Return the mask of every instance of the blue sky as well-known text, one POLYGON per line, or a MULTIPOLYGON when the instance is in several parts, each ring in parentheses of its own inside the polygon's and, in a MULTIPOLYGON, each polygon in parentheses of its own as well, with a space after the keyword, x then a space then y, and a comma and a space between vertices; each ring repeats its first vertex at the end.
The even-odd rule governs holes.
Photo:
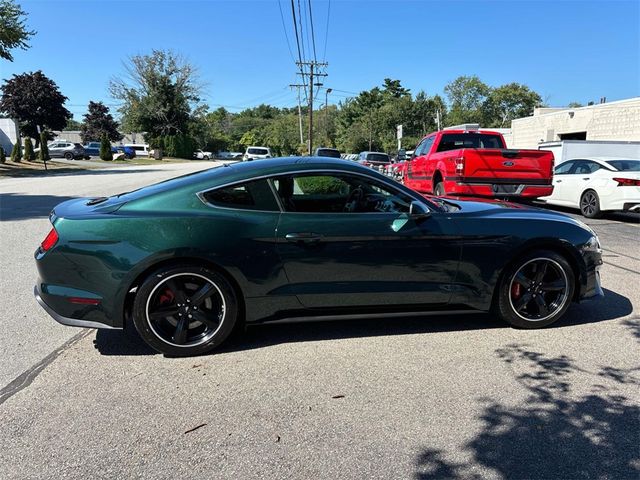
MULTIPOLYGON (((476 75, 492 86, 513 82, 523 83, 540 93, 549 105, 559 106, 575 100, 584 103, 606 96, 609 101, 640 95, 640 1, 601 1, 597 2, 557 1, 330 1, 311 0, 318 60, 326 59, 329 64, 325 85, 336 90, 328 96, 331 104, 381 83, 384 77, 397 78, 413 92, 441 93, 446 83, 461 75, 476 75), (330 10, 325 59, 324 50, 329 6, 330 10)), ((205 85, 205 101, 213 108, 223 105, 234 111, 263 102, 281 106, 296 106, 295 94, 287 85, 296 82, 295 68, 286 40, 277 0, 251 1, 189 1, 167 0, 129 1, 103 0, 18 0, 29 16, 28 25, 37 32, 28 51, 14 51, 15 62, 0 62, 0 77, 5 79, 14 74, 41 69, 59 85, 76 120, 80 120, 90 99, 116 104, 107 91, 110 78, 123 72, 122 62, 130 55, 147 53, 154 49, 171 49, 182 54, 198 67, 205 85)), ((290 0, 280 0, 290 46, 296 55, 290 0)))

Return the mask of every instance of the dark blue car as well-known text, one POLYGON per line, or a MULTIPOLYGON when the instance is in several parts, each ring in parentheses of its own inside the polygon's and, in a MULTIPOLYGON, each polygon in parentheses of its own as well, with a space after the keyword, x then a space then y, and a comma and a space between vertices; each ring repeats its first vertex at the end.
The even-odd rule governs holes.
POLYGON ((85 154, 88 156, 99 156, 100 152, 100 142, 90 142, 82 146, 85 148, 85 154))
POLYGON ((120 146, 116 146, 111 149, 113 153, 123 153, 125 154, 125 158, 130 159, 132 159, 136 157, 136 152, 132 147, 120 146))

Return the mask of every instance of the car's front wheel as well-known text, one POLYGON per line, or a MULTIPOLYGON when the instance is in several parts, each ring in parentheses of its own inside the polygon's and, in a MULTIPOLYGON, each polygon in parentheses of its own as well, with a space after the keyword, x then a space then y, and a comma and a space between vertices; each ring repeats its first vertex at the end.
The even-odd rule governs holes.
POLYGON ((73 153, 69 152, 67 152, 64 154, 64 158, 68 160, 73 160, 74 158, 74 157, 73 153))
POLYGON ((515 327, 531 329, 548 326, 563 316, 569 307, 574 294, 575 286, 575 278, 572 268, 564 257, 555 252, 546 250, 540 250, 529 253, 509 266, 504 273, 498 288, 496 302, 494 306, 496 312, 501 318, 515 327))
POLYGON ((133 307, 133 319, 136 329, 146 343, 159 352, 173 356, 187 356, 203 354, 212 350, 224 342, 232 332, 237 321, 238 303, 234 290, 226 278, 219 273, 206 268, 187 265, 180 265, 160 269, 147 277, 137 291, 133 307))

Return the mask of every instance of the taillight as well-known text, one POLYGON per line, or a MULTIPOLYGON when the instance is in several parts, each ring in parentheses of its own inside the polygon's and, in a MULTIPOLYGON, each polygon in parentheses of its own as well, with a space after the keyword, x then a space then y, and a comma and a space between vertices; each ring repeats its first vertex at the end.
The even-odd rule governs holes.
POLYGON ((57 231, 53 227, 41 244, 41 248, 43 252, 45 252, 51 249, 57 242, 59 238, 58 235, 57 231))
POLYGON ((459 157, 455 159, 456 173, 459 174, 463 172, 464 170, 464 157, 459 157))
POLYGON ((640 179, 619 178, 613 178, 614 181, 618 182, 618 186, 640 186, 640 179))

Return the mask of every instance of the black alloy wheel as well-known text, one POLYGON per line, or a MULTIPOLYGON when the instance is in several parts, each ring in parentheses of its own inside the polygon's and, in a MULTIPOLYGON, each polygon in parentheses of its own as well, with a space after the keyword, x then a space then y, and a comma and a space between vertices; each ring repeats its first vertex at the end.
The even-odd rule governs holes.
POLYGON ((597 218, 601 216, 601 212, 600 207, 599 198, 597 194, 594 190, 586 190, 582 195, 580 201, 580 210, 583 216, 587 218, 597 218))
POLYGON ((74 158, 73 153, 69 152, 66 152, 64 155, 65 159, 69 160, 73 160, 74 158))
POLYGON ((203 268, 188 266, 183 266, 157 272, 148 277, 139 289, 134 302, 133 317, 136 328, 146 343, 162 353, 175 356, 185 356, 206 353, 222 343, 232 331, 236 322, 237 310, 237 301, 232 287, 224 277, 216 272, 203 268))
POLYGON ((497 304, 498 314, 509 323, 517 327, 526 328, 537 328, 547 326, 561 317, 567 310, 573 297, 575 286, 575 279, 573 271, 565 258, 555 252, 547 251, 538 251, 526 256, 510 267, 503 277, 498 293, 497 304))

